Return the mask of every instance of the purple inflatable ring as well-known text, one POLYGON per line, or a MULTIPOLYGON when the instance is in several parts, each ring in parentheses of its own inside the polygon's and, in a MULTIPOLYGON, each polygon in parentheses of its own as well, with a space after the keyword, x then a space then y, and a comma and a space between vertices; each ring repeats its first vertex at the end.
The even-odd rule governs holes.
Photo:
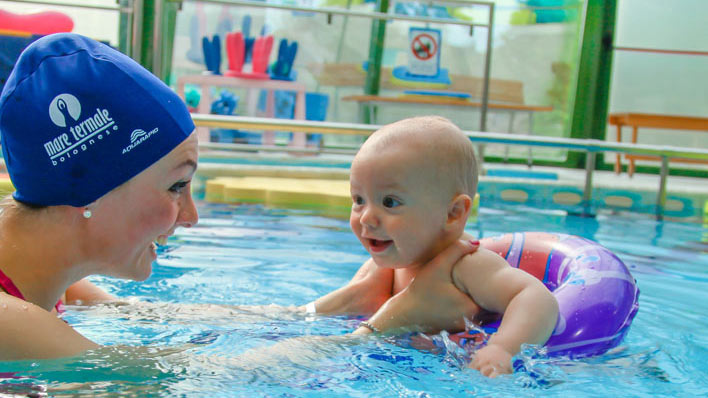
MULTIPOLYGON (((536 232, 524 232, 482 239, 481 246, 497 253, 506 259, 511 266, 525 270, 543 282, 556 298, 559 305, 559 317, 553 333, 545 345, 550 356, 562 355, 574 358, 599 355, 618 345, 626 334, 638 308, 639 291, 635 281, 625 264, 609 250, 595 242, 576 236, 536 232)), ((493 332, 498 323, 483 326, 493 332)))

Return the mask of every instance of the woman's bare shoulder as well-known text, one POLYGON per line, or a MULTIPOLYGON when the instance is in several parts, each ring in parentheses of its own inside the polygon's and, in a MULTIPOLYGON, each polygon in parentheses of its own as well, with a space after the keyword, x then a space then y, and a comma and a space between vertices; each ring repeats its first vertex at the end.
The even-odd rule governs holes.
POLYGON ((33 304, 4 293, 0 293, 0 344, 0 360, 38 359, 63 357, 75 355, 99 346, 82 336, 72 328, 53 314, 33 304))

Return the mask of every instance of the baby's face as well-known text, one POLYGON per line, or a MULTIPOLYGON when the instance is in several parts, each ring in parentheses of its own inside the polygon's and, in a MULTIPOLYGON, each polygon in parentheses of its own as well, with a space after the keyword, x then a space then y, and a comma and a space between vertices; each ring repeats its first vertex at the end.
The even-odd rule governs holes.
POLYGON ((350 181, 353 201, 350 222, 353 231, 378 265, 391 268, 400 268, 421 265, 433 258, 443 247, 448 200, 442 196, 438 178, 443 178, 430 169, 421 154, 411 150, 403 145, 396 144, 382 151, 364 150, 358 154, 352 165, 350 181))

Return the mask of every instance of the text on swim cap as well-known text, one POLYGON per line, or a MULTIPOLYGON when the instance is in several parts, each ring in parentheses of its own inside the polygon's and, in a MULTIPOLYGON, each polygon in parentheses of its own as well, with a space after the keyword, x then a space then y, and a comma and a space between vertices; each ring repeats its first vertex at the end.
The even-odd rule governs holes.
POLYGON ((131 134, 131 143, 126 147, 122 150, 122 154, 125 154, 129 152, 134 148, 141 144, 159 131, 160 130, 156 127, 149 132, 139 129, 134 130, 131 134))
POLYGON ((44 147, 52 162, 56 166, 59 162, 63 162, 73 155, 77 155, 80 151, 84 151, 96 141, 92 137, 97 137, 100 141, 103 137, 102 133, 110 135, 109 127, 117 128, 107 109, 103 109, 97 108, 95 114, 69 129, 70 133, 63 133, 51 140, 44 143, 44 147))

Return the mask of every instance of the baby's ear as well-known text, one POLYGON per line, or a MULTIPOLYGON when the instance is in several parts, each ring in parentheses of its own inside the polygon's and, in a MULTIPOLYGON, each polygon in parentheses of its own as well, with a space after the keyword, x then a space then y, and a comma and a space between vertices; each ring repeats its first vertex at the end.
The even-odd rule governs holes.
POLYGON ((468 195, 464 194, 459 194, 454 197, 450 202, 448 206, 447 223, 448 225, 457 224, 461 222, 463 226, 466 224, 469 214, 471 208, 472 200, 468 195))

